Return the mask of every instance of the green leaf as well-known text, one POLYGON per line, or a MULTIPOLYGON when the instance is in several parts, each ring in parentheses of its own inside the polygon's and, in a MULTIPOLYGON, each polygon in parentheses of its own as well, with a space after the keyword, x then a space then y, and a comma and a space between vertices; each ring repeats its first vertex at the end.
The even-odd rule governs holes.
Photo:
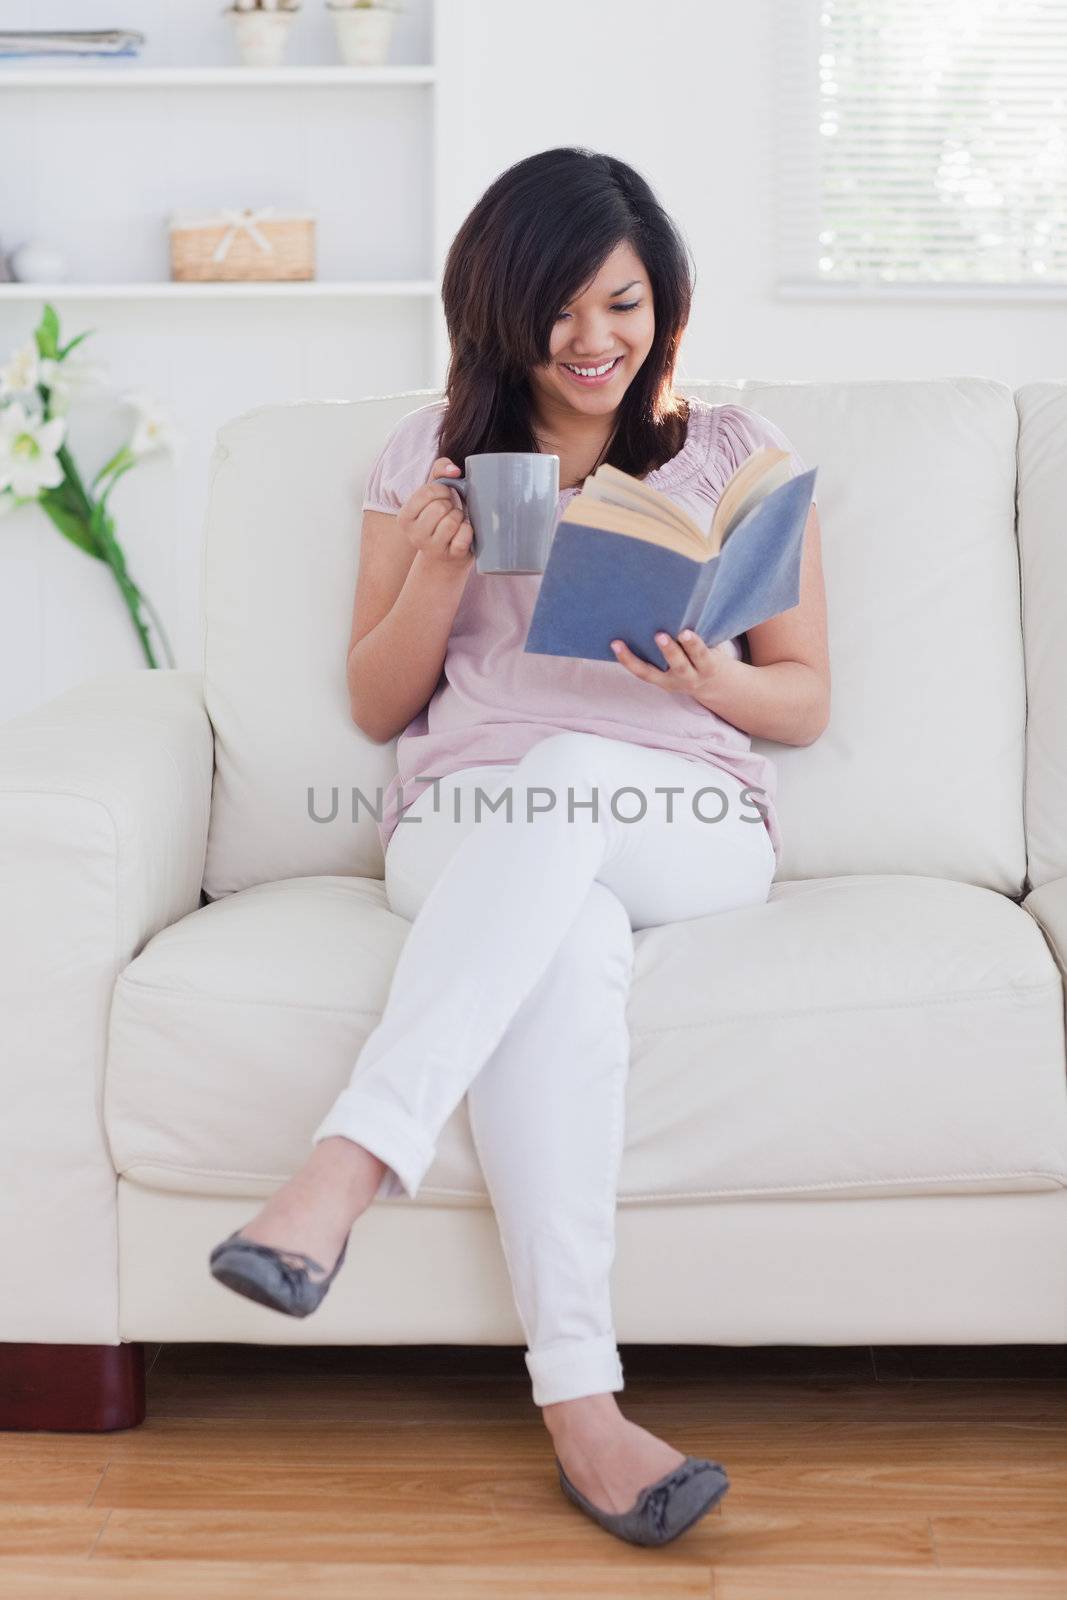
POLYGON ((39 497, 39 504, 59 531, 74 544, 91 556, 97 559, 103 559, 103 555, 94 533, 81 517, 71 512, 53 498, 54 491, 43 491, 39 497))
POLYGON ((63 444, 58 448, 57 457, 65 475, 65 483, 63 487, 68 490, 74 501, 80 515, 86 520, 92 511, 92 502, 85 490, 76 464, 67 445, 63 444))
POLYGON ((54 505, 74 516, 81 522, 87 524, 88 518, 85 504, 68 480, 64 480, 61 484, 42 492, 41 499, 47 498, 50 504, 54 505))
POLYGON ((63 348, 58 351, 58 359, 62 360, 84 340, 93 334, 96 330, 90 329, 83 332, 67 343, 63 348))
POLYGON ((40 323, 35 331, 35 335, 39 356, 48 359, 56 359, 58 354, 59 320, 54 308, 47 302, 44 306, 40 323))
POLYGON ((86 504, 68 480, 64 480, 60 485, 47 491, 50 501, 77 518, 83 523, 87 522, 86 504))

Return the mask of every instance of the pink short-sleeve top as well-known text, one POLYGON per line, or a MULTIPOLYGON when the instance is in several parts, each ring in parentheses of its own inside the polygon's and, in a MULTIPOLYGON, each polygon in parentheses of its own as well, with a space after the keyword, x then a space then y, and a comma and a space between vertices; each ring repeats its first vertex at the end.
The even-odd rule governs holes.
MULTIPOLYGON (((748 809, 760 808, 778 861, 783 841, 775 801, 778 774, 771 758, 752 749, 749 735, 687 695, 666 691, 633 675, 620 662, 580 660, 522 652, 541 579, 539 574, 482 575, 472 566, 450 633, 441 678, 430 700, 399 735, 396 748, 397 773, 383 795, 379 837, 385 850, 402 811, 425 791, 429 777, 443 778, 464 767, 515 763, 541 739, 561 730, 585 731, 679 754, 729 772, 752 790, 748 809)), ((687 436, 682 450, 643 480, 667 494, 706 528, 728 477, 754 450, 767 444, 789 451, 794 476, 807 468, 777 425, 749 408, 690 397, 687 436)), ((439 452, 438 437, 447 399, 412 410, 392 429, 371 468, 362 508, 396 514, 415 489, 427 482, 439 452)), ((559 516, 579 488, 574 485, 559 494, 559 516)), ((718 646, 741 658, 743 636, 718 646)))

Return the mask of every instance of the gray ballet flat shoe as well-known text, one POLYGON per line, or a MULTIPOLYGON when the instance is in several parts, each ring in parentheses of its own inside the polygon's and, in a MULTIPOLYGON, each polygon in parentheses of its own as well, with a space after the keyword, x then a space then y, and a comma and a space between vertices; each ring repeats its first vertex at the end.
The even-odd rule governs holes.
POLYGON ((592 1504, 570 1480, 557 1456, 556 1460, 561 1486, 567 1496, 601 1526, 621 1539, 643 1546, 663 1545, 682 1534, 720 1501, 729 1488, 729 1480, 721 1463, 689 1456, 676 1468, 641 1490, 633 1506, 624 1513, 607 1513, 592 1504))
POLYGON ((348 1241, 344 1245, 332 1270, 321 1281, 311 1281, 307 1268, 320 1272, 326 1271, 317 1261, 302 1252, 282 1251, 258 1242, 241 1238, 238 1230, 212 1249, 209 1260, 212 1277, 242 1296, 288 1315, 303 1318, 316 1310, 345 1259, 348 1241))

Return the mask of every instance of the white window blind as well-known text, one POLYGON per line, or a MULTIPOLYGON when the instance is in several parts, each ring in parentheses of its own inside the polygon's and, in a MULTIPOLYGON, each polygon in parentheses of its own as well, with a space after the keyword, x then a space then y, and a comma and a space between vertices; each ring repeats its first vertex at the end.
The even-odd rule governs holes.
POLYGON ((855 290, 1012 288, 1061 294, 1067 289, 1067 0, 779 0, 775 32, 778 74, 777 205, 781 293, 810 291, 814 286, 855 290))

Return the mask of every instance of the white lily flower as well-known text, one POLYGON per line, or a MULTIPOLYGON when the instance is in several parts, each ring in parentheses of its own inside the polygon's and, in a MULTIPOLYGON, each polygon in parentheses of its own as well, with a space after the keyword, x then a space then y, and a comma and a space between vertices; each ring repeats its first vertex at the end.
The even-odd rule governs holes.
POLYGON ((168 413, 152 399, 140 392, 129 392, 120 398, 137 412, 137 419, 129 447, 131 454, 139 459, 162 450, 177 456, 181 448, 183 440, 168 413))
POLYGON ((54 415, 68 410, 71 400, 80 394, 91 393, 104 385, 107 377, 107 369, 104 364, 91 362, 72 354, 62 361, 45 358, 39 362, 40 381, 50 392, 50 406, 54 415))
POLYGON ((0 395, 24 393, 35 389, 39 380, 39 362, 36 342, 31 338, 25 345, 15 352, 7 364, 0 368, 0 395))
POLYGON ((56 487, 63 481, 64 472, 57 455, 66 430, 66 420, 58 417, 44 423, 39 417, 28 415, 21 403, 15 401, 0 410, 0 491, 10 489, 17 496, 36 497, 42 489, 56 487))

